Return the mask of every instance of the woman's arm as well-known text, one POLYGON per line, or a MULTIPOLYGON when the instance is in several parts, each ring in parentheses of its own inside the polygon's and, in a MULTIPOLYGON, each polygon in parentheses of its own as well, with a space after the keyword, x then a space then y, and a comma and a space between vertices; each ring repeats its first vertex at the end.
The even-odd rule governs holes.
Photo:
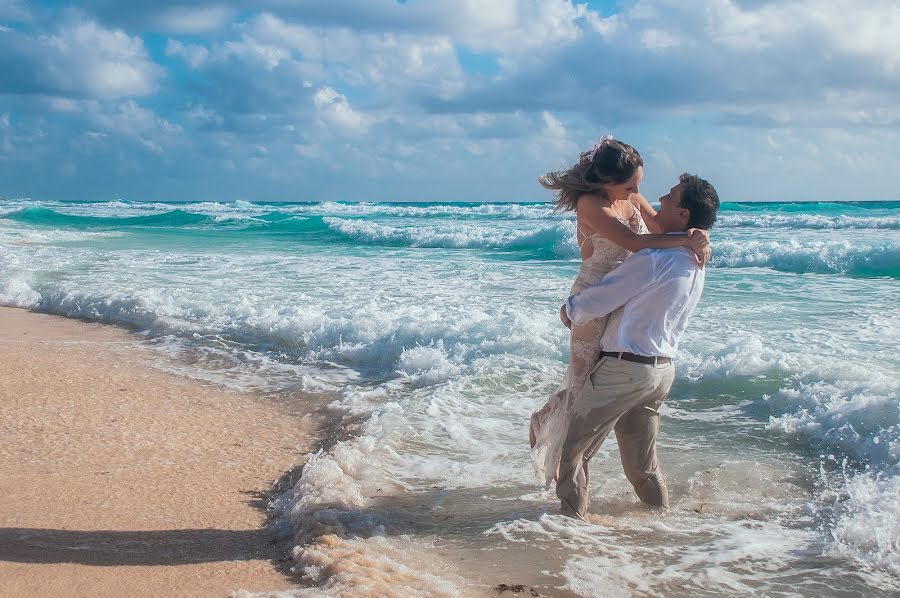
POLYGON ((650 204, 647 199, 643 197, 639 192, 631 195, 630 199, 639 210, 644 221, 648 229, 651 233, 657 234, 662 232, 655 220, 656 215, 656 211, 650 204))
POLYGON ((602 235, 614 243, 630 251, 634 252, 647 248, 668 248, 684 246, 690 248, 698 255, 698 259, 702 259, 702 250, 709 245, 708 239, 702 234, 696 234, 690 235, 686 233, 670 234, 649 234, 643 235, 636 233, 618 219, 610 204, 603 200, 589 196, 582 196, 577 203, 576 214, 580 225, 602 235))

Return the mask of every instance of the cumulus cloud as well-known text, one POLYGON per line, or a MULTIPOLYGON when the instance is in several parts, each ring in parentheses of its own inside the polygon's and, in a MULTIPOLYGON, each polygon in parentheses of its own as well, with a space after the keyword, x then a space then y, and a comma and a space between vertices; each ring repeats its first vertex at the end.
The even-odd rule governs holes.
POLYGON ((111 98, 148 95, 154 91, 164 71, 150 59, 140 37, 131 36, 120 30, 109 30, 90 20, 73 13, 72 18, 60 23, 52 33, 26 34, 11 30, 0 32, 0 71, 8 75, 0 79, 0 91, 13 94, 42 94, 66 97, 111 98))
POLYGON ((209 109, 202 105, 197 105, 188 110, 185 115, 188 120, 204 124, 210 123, 216 125, 221 125, 224 121, 221 115, 214 111, 209 109))
POLYGON ((308 77, 321 79, 333 76, 341 83, 353 86, 390 86, 394 94, 401 88, 426 88, 438 94, 444 94, 461 89, 462 71, 457 61, 455 47, 450 38, 439 36, 418 36, 402 33, 363 33, 345 28, 322 29, 303 24, 289 22, 270 13, 262 13, 239 26, 240 39, 227 42, 214 53, 221 58, 230 55, 248 62, 256 60, 270 70, 289 61, 308 77))
MULTIPOLYGON (((769 119, 769 124, 821 124, 806 118, 811 106, 827 112, 832 122, 861 123, 858 112, 872 113, 871 105, 886 106, 883 95, 896 95, 900 87, 895 71, 900 57, 900 8, 891 0, 878 0, 861 5, 846 2, 798 0, 775 3, 742 4, 732 0, 641 0, 620 14, 596 21, 573 41, 516 63, 492 80, 473 85, 451 101, 436 99, 431 104, 434 110, 528 110, 589 111, 623 120, 703 113, 725 115, 734 123, 753 113, 781 113, 782 117, 769 119), (839 105, 830 104, 835 95, 844 95, 839 105)), ((884 122, 884 113, 874 121, 884 122)))
POLYGON ((322 87, 313 96, 313 103, 316 109, 319 120, 322 125, 329 128, 333 127, 352 134, 357 134, 365 132, 369 125, 369 119, 365 116, 351 107, 346 97, 329 87, 322 87))
MULTIPOLYGON (((573 0, 435 0, 431 2, 399 3, 394 0, 270 1, 253 4, 263 11, 231 26, 232 35, 203 44, 170 40, 165 51, 197 70, 208 67, 212 85, 245 82, 244 89, 261 88, 260 105, 263 111, 288 98, 274 92, 267 79, 278 78, 292 90, 300 79, 329 86, 347 95, 347 87, 382 94, 379 102, 406 111, 410 102, 434 112, 580 112, 618 122, 703 113, 719 117, 724 122, 757 126, 821 125, 806 115, 822 113, 835 93, 853 92, 856 103, 845 97, 826 116, 839 122, 884 124, 892 121, 891 111, 871 109, 898 88, 894 72, 900 59, 900 10, 892 0, 878 0, 858 6, 843 0, 789 0, 777 3, 730 0, 638 0, 615 15, 605 15, 573 0), (457 58, 461 49, 482 54, 499 69, 492 77, 467 73, 457 58), (226 63, 233 73, 219 78, 226 63)), ((238 0, 195 4, 166 0, 152 13, 135 12, 140 27, 159 28, 162 14, 171 22, 164 29, 178 33, 177 20, 185 30, 224 29, 227 19, 251 6, 238 0)), ((94 10, 109 17, 121 16, 121 4, 96 0, 94 10)))
POLYGON ((234 25, 233 36, 204 45, 184 43, 171 38, 166 45, 166 55, 181 61, 200 74, 206 84, 187 91, 186 98, 191 105, 201 105, 220 116, 206 124, 259 138, 269 135, 287 135, 308 145, 317 144, 311 137, 313 128, 327 129, 344 134, 358 134, 370 130, 374 122, 390 122, 399 129, 386 134, 402 133, 404 126, 397 123, 408 119, 394 117, 416 113, 425 116, 417 101, 420 96, 451 97, 462 90, 465 74, 457 59, 456 49, 450 38, 439 36, 417 36, 405 33, 356 32, 345 28, 325 28, 290 22, 265 12, 234 25))
POLYGON ((165 51, 166 55, 170 57, 176 57, 182 59, 192 68, 197 69, 205 62, 209 55, 209 51, 206 47, 195 44, 185 44, 177 40, 170 39, 167 43, 165 51))
POLYGON ((598 17, 596 11, 590 11, 585 3, 574 3, 569 0, 494 0, 490 2, 479 0, 432 0, 428 2, 399 3, 395 0, 333 0, 329 2, 314 0, 269 0, 256 5, 284 18, 312 25, 351 29, 361 31, 447 36, 474 49, 516 53, 522 53, 543 45, 573 39, 580 34, 579 21, 598 17))
MULTIPOLYGON (((898 144, 884 133, 900 124, 900 9, 893 0, 853 4, 846 0, 639 0, 617 4, 617 13, 607 14, 576 0, 440 0, 400 2, 393 0, 160 0, 151 4, 88 0, 57 18, 47 7, 0 0, 0 22, 14 12, 20 16, 0 30, 0 112, 19 136, 48 147, 63 147, 68 136, 78 139, 77 151, 110 159, 109 147, 139 156, 129 168, 140 170, 145 158, 191 165, 187 177, 201 171, 233 173, 237 180, 277 186, 330 173, 321 193, 361 184, 371 190, 401 174, 408 194, 426 194, 474 180, 491 180, 505 193, 533 193, 537 174, 569 163, 601 133, 613 130, 640 145, 648 162, 648 179, 703 164, 760 177, 759 163, 776 172, 788 161, 823 178, 834 163, 823 157, 827 132, 867 130, 887 144, 898 144), (678 145, 685 134, 694 140, 692 152, 678 145), (767 156, 788 152, 782 161, 758 159, 761 151, 767 156)), ((872 156, 865 140, 854 140, 855 155, 872 156)), ((842 161, 839 167, 862 172, 863 163, 842 161)))
POLYGON ((0 0, 0 21, 8 22, 27 21, 31 19, 31 14, 22 0, 0 0))
POLYGON ((171 33, 189 34, 204 33, 219 30, 231 21, 234 11, 227 6, 215 5, 205 6, 174 6, 152 16, 152 20, 160 30, 171 33))
POLYGON ((153 32, 175 34, 200 34, 211 33, 226 27, 232 22, 238 11, 255 9, 256 5, 248 0, 155 0, 151 2, 127 2, 120 0, 82 0, 77 4, 81 9, 95 16, 98 20, 115 28, 123 28, 140 33, 153 32))
POLYGON ((92 121, 101 128, 113 133, 136 136, 170 136, 179 134, 183 131, 180 126, 173 124, 149 110, 142 107, 132 100, 127 100, 114 106, 112 110, 105 110, 100 103, 92 102, 87 104, 88 113, 92 121))
POLYGON ((545 111, 540 115, 544 125, 540 135, 536 136, 530 144, 530 149, 534 156, 546 161, 548 170, 552 168, 566 166, 575 161, 581 150, 568 129, 563 122, 549 111, 545 111))

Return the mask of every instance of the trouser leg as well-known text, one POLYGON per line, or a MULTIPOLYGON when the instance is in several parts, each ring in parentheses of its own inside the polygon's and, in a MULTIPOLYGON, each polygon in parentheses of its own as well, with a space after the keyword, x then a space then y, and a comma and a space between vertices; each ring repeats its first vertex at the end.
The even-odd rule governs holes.
POLYGON ((673 374, 669 372, 663 372, 662 381, 655 394, 648 401, 629 410, 616 423, 615 428, 622 464, 626 476, 632 484, 638 496, 644 502, 654 506, 669 507, 668 494, 664 478, 660 467, 656 449, 656 442, 660 425, 660 416, 658 410, 669 391, 673 374))
POLYGON ((602 444, 605 440, 606 436, 605 435, 601 438, 596 438, 588 447, 585 451, 584 456, 584 460, 590 460, 593 456, 599 449, 602 444))
POLYGON ((559 478, 557 482, 556 493, 561 502, 563 515, 585 519, 589 502, 588 486, 589 482, 589 471, 588 464, 592 454, 587 454, 588 447, 600 445, 609 433, 615 423, 615 418, 590 417, 601 415, 596 413, 584 417, 572 418, 560 460, 559 478))
POLYGON ((588 489, 589 476, 588 464, 594 453, 615 425, 620 415, 641 399, 640 389, 644 384, 642 373, 635 364, 623 364, 606 359, 600 362, 594 372, 590 383, 573 400, 570 412, 569 426, 562 448, 556 494, 561 499, 563 514, 585 519, 589 500, 588 489))
POLYGON ((655 448, 655 441, 659 426, 659 413, 649 407, 641 406, 633 409, 620 418, 615 428, 623 468, 628 479, 643 502, 656 506, 668 506, 668 496, 655 448))

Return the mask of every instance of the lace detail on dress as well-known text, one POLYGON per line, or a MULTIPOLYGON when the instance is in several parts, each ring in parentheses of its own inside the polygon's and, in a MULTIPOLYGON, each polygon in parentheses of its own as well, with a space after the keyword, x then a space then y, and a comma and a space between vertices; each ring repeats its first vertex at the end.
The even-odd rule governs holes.
MULTIPOLYGON (((548 487, 556 474, 569 417, 569 407, 573 402, 574 396, 581 392, 599 358, 600 339, 605 329, 608 317, 603 317, 588 322, 581 326, 572 325, 570 340, 570 361, 562 384, 543 407, 532 415, 532 428, 537 441, 532 450, 532 460, 538 478, 548 487)), ((582 239, 582 244, 590 240, 594 252, 583 261, 569 294, 574 294, 598 282, 631 253, 598 234, 593 234, 582 239)), ((633 213, 630 219, 619 219, 637 234, 647 234, 648 230, 637 208, 632 203, 633 213)))

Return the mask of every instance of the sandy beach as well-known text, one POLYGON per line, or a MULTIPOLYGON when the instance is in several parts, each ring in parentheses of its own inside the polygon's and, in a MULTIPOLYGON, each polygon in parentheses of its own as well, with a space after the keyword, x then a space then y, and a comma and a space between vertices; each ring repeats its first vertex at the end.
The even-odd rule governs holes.
POLYGON ((297 581, 286 575, 289 544, 275 544, 266 525, 266 493, 282 474, 301 464, 314 436, 312 423, 273 402, 172 375, 151 366, 153 358, 134 336, 121 329, 0 307, 0 403, 3 415, 0 425, 0 596, 226 596, 236 590, 265 591, 288 589, 297 581))

